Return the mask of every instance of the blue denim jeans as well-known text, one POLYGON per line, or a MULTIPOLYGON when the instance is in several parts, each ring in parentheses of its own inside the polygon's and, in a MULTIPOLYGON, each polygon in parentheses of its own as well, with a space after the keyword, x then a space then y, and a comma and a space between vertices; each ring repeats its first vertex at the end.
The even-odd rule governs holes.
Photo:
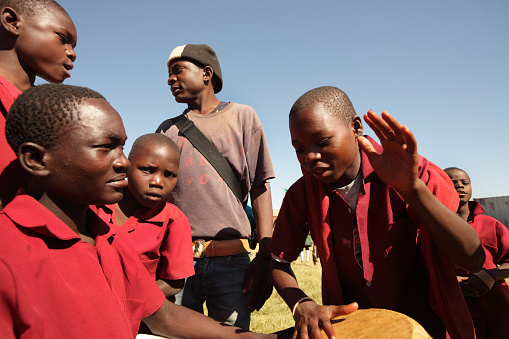
POLYGON ((198 312, 204 313, 203 305, 205 301, 209 316, 217 321, 247 329, 249 329, 250 323, 250 311, 247 307, 249 294, 242 294, 243 284, 246 270, 250 262, 249 253, 243 253, 241 254, 221 257, 201 258, 194 259, 195 275, 186 279, 185 285, 182 291, 176 295, 176 303, 198 312))

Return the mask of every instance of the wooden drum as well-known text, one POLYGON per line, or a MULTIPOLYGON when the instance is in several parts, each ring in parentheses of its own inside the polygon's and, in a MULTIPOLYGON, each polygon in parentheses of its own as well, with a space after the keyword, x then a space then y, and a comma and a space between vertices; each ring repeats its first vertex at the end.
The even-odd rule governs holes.
MULTIPOLYGON (((410 339, 429 339, 431 337, 419 323, 406 315, 394 311, 383 309, 372 308, 370 309, 359 309, 348 315, 337 317, 331 320, 338 339, 372 339, 387 338, 410 339)), ((326 334, 322 331, 323 338, 327 338, 326 334)))

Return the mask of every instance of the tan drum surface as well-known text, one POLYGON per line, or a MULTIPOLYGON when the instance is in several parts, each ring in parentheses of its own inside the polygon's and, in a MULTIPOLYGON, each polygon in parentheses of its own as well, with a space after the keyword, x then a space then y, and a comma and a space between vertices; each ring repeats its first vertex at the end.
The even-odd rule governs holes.
MULTIPOLYGON (((370 308, 372 309, 359 309, 348 315, 336 317, 331 321, 336 332, 337 338, 350 339, 374 339, 385 338, 418 339, 424 338, 427 339, 431 338, 421 325, 411 318, 403 314, 397 312, 384 309, 370 308)), ((322 331, 323 338, 327 338, 326 334, 322 331)))

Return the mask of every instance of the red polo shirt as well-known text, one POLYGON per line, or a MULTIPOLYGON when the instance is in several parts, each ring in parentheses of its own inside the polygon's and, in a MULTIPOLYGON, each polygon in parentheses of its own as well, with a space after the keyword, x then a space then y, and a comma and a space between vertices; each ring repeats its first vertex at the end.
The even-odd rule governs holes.
MULTIPOLYGON (((499 265, 509 262, 509 230, 504 225, 494 218, 483 214, 485 211, 479 203, 474 201, 469 201, 470 214, 467 221, 475 230, 479 236, 486 256, 484 265, 484 269, 491 269, 495 268, 499 265)), ((481 297, 467 297, 465 298, 474 321, 481 319, 490 324, 490 330, 498 330, 498 335, 509 335, 509 288, 506 282, 503 280, 495 283, 491 290, 481 297)), ((457 274, 461 276, 471 276, 471 274, 458 268, 457 274)), ((478 334, 478 338, 483 338, 487 337, 487 333, 478 334)))
POLYGON ((16 192, 21 185, 21 176, 24 172, 17 160, 17 156, 11 148, 6 139, 5 134, 5 128, 6 114, 17 96, 22 92, 0 75, 0 103, 1 101, 0 114, 0 198, 4 201, 10 201, 14 196, 16 192))
MULTIPOLYGON (((195 274, 194 267, 191 232, 188 219, 179 208, 172 204, 166 202, 163 209, 160 205, 152 208, 141 208, 121 226, 114 225, 128 232, 134 242, 136 252, 154 280, 159 279, 176 280, 186 278, 195 274)), ((99 206, 91 208, 105 221, 114 224, 116 205, 99 206)))
MULTIPOLYGON (((473 327, 451 264, 433 246, 426 231, 405 202, 393 188, 385 184, 379 179, 365 154, 361 151, 361 170, 362 182, 357 200, 355 218, 349 204, 331 187, 320 182, 307 172, 288 190, 279 212, 269 249, 275 255, 287 261, 295 260, 303 248, 307 234, 310 233, 318 250, 322 267, 322 298, 324 304, 337 305, 357 301, 361 308, 377 307, 398 311, 408 315, 421 323, 432 336, 439 338, 446 336, 443 322, 447 325, 452 337, 473 337, 473 327), (357 226, 362 253, 362 267, 356 259, 354 230, 357 226), (435 312, 440 314, 441 320, 435 312)), ((420 156, 419 161, 419 176, 438 199, 453 211, 457 209, 459 198, 448 176, 439 168, 420 156)), ((382 151, 381 147, 368 137, 378 152, 382 151)))
POLYGON ((87 217, 88 229, 95 237, 95 247, 82 241, 73 231, 52 213, 28 195, 18 195, 0 214, 0 225, 2 232, 0 239, 0 338, 135 338, 141 320, 157 311, 166 298, 144 268, 132 247, 132 243, 123 232, 113 230, 91 211, 87 217))

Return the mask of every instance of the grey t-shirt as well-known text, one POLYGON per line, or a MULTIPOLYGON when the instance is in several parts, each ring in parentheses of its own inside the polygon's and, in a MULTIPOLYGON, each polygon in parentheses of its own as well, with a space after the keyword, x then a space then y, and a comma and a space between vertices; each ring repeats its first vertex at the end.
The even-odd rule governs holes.
MULTIPOLYGON (((179 207, 189 219, 191 225, 193 238, 218 239, 224 239, 247 238, 251 232, 250 224, 242 205, 238 201, 235 196, 217 172, 206 160, 178 130, 171 120, 166 120, 159 127, 157 131, 169 136, 178 145, 181 155, 177 184, 170 200, 179 207)), ((228 161, 241 185, 243 203, 247 202, 249 190, 253 187, 258 186, 268 179, 274 178, 274 173, 267 143, 261 122, 256 113, 250 106, 231 102, 226 108, 217 112, 203 115, 190 111, 186 115, 215 146, 228 161)))

